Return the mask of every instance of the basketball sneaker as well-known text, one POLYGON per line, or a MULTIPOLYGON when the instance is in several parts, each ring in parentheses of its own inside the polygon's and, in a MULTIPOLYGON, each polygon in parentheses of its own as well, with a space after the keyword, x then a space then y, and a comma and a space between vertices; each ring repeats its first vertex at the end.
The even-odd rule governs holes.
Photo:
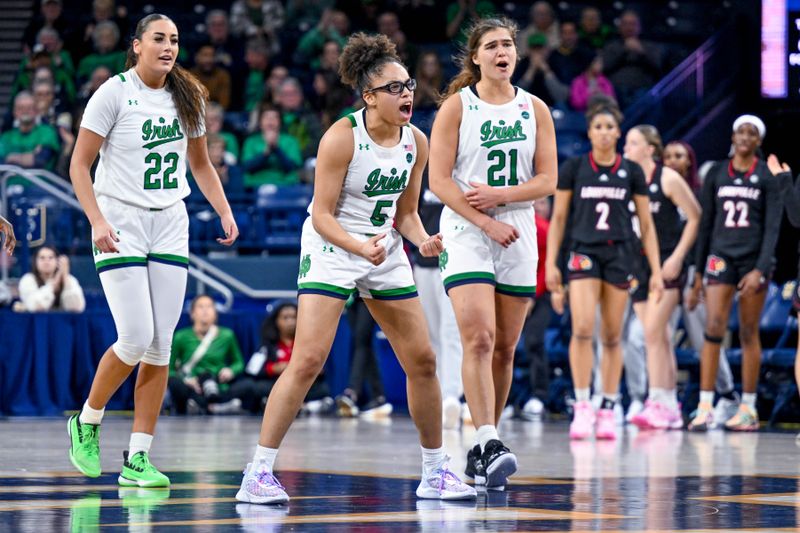
POLYGON ((417 497, 425 499, 453 500, 472 499, 477 497, 477 493, 475 489, 459 479, 457 475, 450 470, 448 465, 449 457, 446 458, 442 465, 429 473, 424 474, 416 491, 417 497))
POLYGON ((354 399, 345 391, 344 393, 336 397, 337 413, 339 417, 345 418, 349 418, 358 416, 359 410, 354 399))
POLYGON ((504 487, 507 483, 507 478, 516 472, 517 468, 517 461, 516 457, 500 440, 492 439, 487 442, 481 457, 481 461, 485 467, 486 483, 487 488, 497 488, 504 487))
POLYGON ((375 398, 365 405, 359 416, 366 419, 377 419, 389 417, 393 411, 393 407, 391 403, 387 402, 385 396, 380 396, 375 398))
POLYGON ((666 430, 678 430, 683 428, 683 421, 680 404, 674 408, 662 403, 656 403, 655 407, 650 418, 650 425, 653 429, 666 430))
POLYGON ((594 409, 590 401, 579 401, 574 404, 574 411, 573 420, 570 425, 570 429, 569 433, 571 439, 576 440, 585 439, 591 436, 595 423, 595 416, 594 409))
POLYGON ((475 485, 486 485, 486 474, 484 465, 481 459, 481 450, 479 444, 475 444, 475 446, 468 451, 467 455, 465 471, 465 476, 474 480, 475 485))
POLYGON ((277 504, 284 503, 289 501, 289 497, 282 485, 268 468, 264 462, 260 462, 256 464, 248 464, 243 473, 244 475, 240 488, 236 495, 236 499, 241 502, 259 504, 277 504))
POLYGON ((757 412, 746 404, 742 403, 739 406, 738 412, 732 417, 726 421, 724 426, 726 430, 735 431, 757 431, 759 428, 759 421, 757 412))
POLYGON ((711 428, 714 422, 713 407, 708 403, 701 402, 698 406, 697 410, 693 413, 693 416, 687 427, 688 431, 704 432, 711 428))
POLYGON ((612 409, 601 409, 597 411, 596 422, 596 427, 595 431, 597 439, 612 440, 616 439, 616 425, 614 410, 612 409))
POLYGON ((123 451, 123 457, 124 459, 122 471, 118 479, 119 485, 127 487, 140 487, 145 488, 164 487, 168 487, 170 484, 169 478, 158 470, 150 463, 148 452, 140 451, 129 457, 129 451, 123 451))
POLYGON ((645 401, 644 408, 637 413, 630 417, 629 421, 641 430, 653 429, 654 427, 652 420, 656 417, 656 413, 659 403, 648 399, 645 401))
POLYGON ((69 453, 70 460, 77 470, 89 477, 94 478, 101 476, 99 440, 100 425, 88 424, 82 424, 79 420, 79 414, 74 414, 68 421, 68 432, 71 443, 69 453))

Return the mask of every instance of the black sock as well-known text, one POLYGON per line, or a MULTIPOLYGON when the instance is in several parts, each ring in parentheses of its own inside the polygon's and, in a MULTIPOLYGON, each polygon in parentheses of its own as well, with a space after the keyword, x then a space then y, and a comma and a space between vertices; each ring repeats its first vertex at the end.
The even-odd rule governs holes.
POLYGON ((615 401, 611 399, 604 397, 601 404, 601 409, 613 409, 615 405, 615 401))

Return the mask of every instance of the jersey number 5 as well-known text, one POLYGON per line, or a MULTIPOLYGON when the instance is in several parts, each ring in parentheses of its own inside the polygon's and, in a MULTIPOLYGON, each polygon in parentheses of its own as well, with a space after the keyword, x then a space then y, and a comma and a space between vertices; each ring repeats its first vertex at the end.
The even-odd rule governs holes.
POLYGON ((387 200, 380 200, 376 202, 375 207, 371 216, 370 220, 374 226, 379 227, 385 224, 388 215, 382 212, 384 208, 390 207, 393 205, 393 201, 387 200))
POLYGON ((178 186, 178 178, 172 175, 176 172, 179 157, 177 153, 173 152, 168 153, 162 157, 161 153, 151 152, 145 158, 145 164, 150 165, 144 175, 144 190, 163 189, 176 189, 178 186), (162 175, 162 164, 166 165, 162 175))
POLYGON ((507 185, 512 186, 518 184, 517 173, 517 149, 511 149, 508 154, 510 161, 510 176, 506 183, 506 175, 501 175, 497 176, 497 173, 504 171, 506 168, 506 153, 501 150, 494 150, 488 153, 488 158, 489 162, 495 161, 488 169, 487 182, 488 186, 497 186, 501 187, 507 185))

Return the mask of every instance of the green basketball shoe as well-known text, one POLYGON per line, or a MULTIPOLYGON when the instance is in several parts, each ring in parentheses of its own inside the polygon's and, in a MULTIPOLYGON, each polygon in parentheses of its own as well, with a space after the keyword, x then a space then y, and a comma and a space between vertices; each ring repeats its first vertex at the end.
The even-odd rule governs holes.
POLYGON ((69 457, 72 463, 80 472, 89 477, 96 478, 101 475, 101 471, 99 445, 99 436, 100 426, 91 424, 81 424, 79 420, 79 414, 71 416, 68 422, 68 433, 71 440, 71 444, 69 452, 69 457))
POLYGON ((149 488, 156 487, 169 487, 170 483, 169 478, 163 474, 150 463, 148 453, 143 451, 138 452, 130 458, 127 450, 123 452, 124 461, 122 471, 118 479, 120 486, 149 488))

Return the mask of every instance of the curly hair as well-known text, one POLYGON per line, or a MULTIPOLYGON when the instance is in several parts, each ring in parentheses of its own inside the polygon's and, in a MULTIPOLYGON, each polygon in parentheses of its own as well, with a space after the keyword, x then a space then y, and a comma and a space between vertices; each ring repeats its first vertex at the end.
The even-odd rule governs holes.
POLYGON ((363 92, 369 89, 369 84, 374 77, 380 74, 384 65, 393 62, 405 66, 399 57, 394 43, 384 35, 370 35, 360 32, 352 35, 348 40, 341 54, 339 64, 339 74, 343 82, 359 92, 363 92))

